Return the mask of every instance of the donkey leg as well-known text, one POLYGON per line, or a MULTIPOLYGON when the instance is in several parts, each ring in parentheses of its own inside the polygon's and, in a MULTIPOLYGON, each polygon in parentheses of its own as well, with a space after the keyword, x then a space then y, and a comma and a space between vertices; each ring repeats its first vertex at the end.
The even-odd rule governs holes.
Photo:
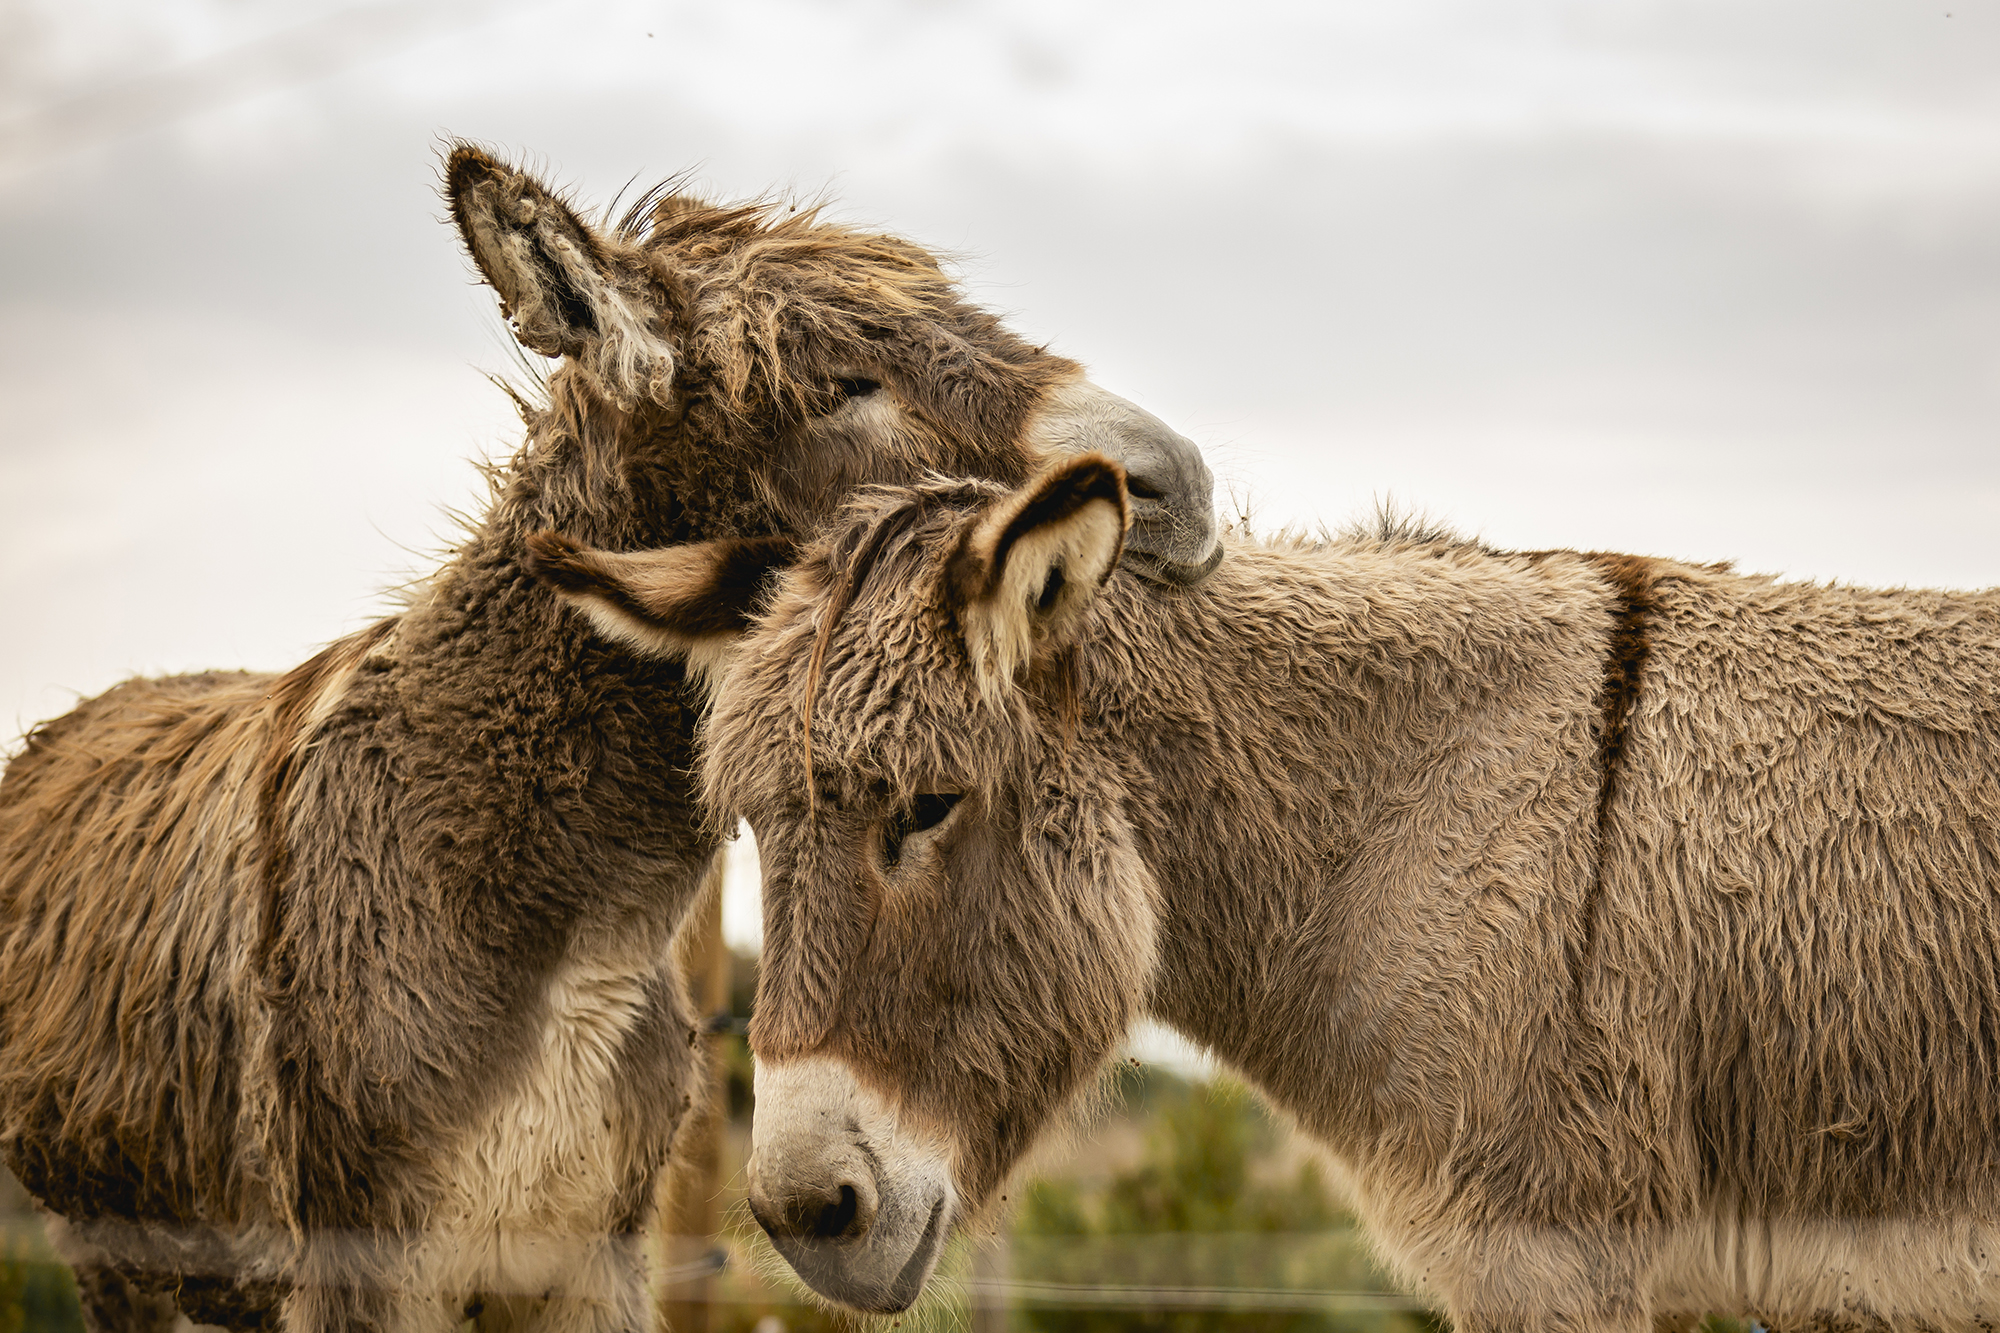
POLYGON ((284 1305, 282 1324, 287 1333, 398 1333, 450 1333, 466 1320, 467 1302, 433 1293, 355 1285, 337 1286, 300 1284, 293 1287, 284 1305))
POLYGON ((606 1299, 604 1294, 554 1290, 535 1296, 497 1296, 485 1300, 473 1324, 478 1333, 641 1333, 648 1328, 642 1291, 635 1309, 622 1299, 606 1299))
POLYGON ((352 1330, 356 1333, 393 1333, 395 1322, 390 1294, 377 1289, 362 1289, 352 1285, 302 1281, 293 1286, 286 1299, 282 1314, 282 1327, 289 1333, 336 1333, 340 1330, 352 1330))
POLYGON ((74 1270, 84 1321, 93 1329, 219 1328, 254 1333, 277 1327, 285 1290, 283 1282, 268 1275, 280 1266, 267 1255, 234 1243, 241 1237, 202 1226, 136 1222, 115 1218, 72 1220, 42 1209, 41 1216, 53 1249, 74 1270))

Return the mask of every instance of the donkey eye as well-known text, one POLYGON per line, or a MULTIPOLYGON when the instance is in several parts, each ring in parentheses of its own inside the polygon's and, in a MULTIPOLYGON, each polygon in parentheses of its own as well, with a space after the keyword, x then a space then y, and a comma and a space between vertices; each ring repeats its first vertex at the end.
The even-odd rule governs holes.
POLYGON ((832 387, 836 396, 841 402, 867 397, 877 392, 882 387, 878 381, 863 377, 834 379, 832 387))
POLYGON ((887 866, 893 868, 901 862, 904 840, 942 823, 961 799, 961 794, 936 793, 919 795, 909 807, 890 817, 883 828, 883 858, 887 866))

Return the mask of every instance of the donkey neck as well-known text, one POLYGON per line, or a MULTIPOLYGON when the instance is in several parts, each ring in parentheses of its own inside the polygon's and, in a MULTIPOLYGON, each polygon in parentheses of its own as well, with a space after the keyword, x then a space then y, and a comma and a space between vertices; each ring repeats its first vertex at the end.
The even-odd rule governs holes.
POLYGON ((552 941, 584 911, 675 915, 717 840, 695 815, 690 779, 698 699, 684 685, 680 664, 641 657, 596 635, 523 567, 526 533, 551 526, 623 549, 649 543, 657 526, 692 528, 679 496, 665 489, 635 497, 629 479, 603 472, 576 440, 537 429, 495 484, 495 500, 448 561, 419 586, 372 657, 379 667, 357 675, 346 691, 349 703, 371 716, 393 717, 429 770, 457 775, 431 789, 408 783, 411 801, 469 811, 461 822, 486 832, 454 837, 455 857, 468 863, 461 878, 493 887, 471 911, 518 915, 515 893, 554 908, 552 941), (546 823, 577 861, 564 884, 531 883, 527 867, 505 863, 509 843, 485 825, 490 818, 522 838, 546 823), (645 885, 623 899, 603 887, 612 883, 645 885))
POLYGON ((648 403, 626 413, 601 402, 567 367, 550 380, 547 406, 523 410, 528 432, 523 446, 495 480, 494 499, 483 527, 519 546, 519 538, 535 530, 553 529, 590 544, 616 550, 640 549, 731 535, 756 535, 769 530, 773 519, 750 474, 763 459, 738 457, 683 407, 667 408, 648 403))
MULTIPOLYGON (((1163 904, 1153 1012, 1213 1048, 1329 1141, 1364 1148, 1387 1112, 1406 1115, 1447 1084, 1426 1063, 1449 1046, 1460 983, 1496 968, 1558 968, 1589 877, 1576 852, 1595 832, 1594 756, 1609 599, 1580 558, 1499 556, 1471 546, 1406 547, 1359 541, 1312 549, 1239 545, 1208 586, 1176 597, 1122 594, 1110 614, 1130 627, 1098 665, 1120 679, 1092 681, 1085 697, 1131 701, 1105 723, 1120 733, 1146 789, 1130 804, 1163 904)), ((1480 1015, 1488 1023, 1530 1022, 1528 1015, 1480 1015)))
MULTIPOLYGON (((771 530, 774 520, 742 469, 717 468, 718 449, 691 424, 685 412, 645 404, 630 414, 610 407, 578 384, 575 370, 565 366, 550 379, 546 404, 522 407, 528 436, 509 463, 490 472, 492 502, 445 565, 426 581, 405 617, 404 634, 465 636, 493 638, 495 647, 531 674, 548 668, 542 652, 521 653, 523 636, 537 644, 578 636, 561 628, 569 618, 554 595, 522 572, 528 534, 551 529, 591 545, 625 551, 700 540, 720 535, 754 535, 771 530)), ((658 666, 633 664, 641 675, 658 676, 658 666)), ((597 665, 615 668, 628 655, 618 654, 597 665)))

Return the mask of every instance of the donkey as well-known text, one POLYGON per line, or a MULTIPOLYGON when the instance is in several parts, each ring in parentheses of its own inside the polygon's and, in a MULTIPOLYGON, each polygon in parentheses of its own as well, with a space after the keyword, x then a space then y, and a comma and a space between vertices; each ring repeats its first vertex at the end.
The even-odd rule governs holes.
POLYGON ((768 594, 747 637, 686 628, 746 605, 740 549, 724 541, 609 562, 580 543, 536 536, 540 564, 571 598, 719 663, 702 771, 710 800, 752 822, 764 863, 765 957, 751 1038, 758 1059, 750 1202, 778 1248, 817 1292, 860 1310, 896 1311, 917 1297, 948 1234, 973 1216, 1140 1014, 1154 1014, 1237 1068, 1338 1161, 1380 1254, 1465 1331, 1688 1329, 1705 1312, 1752 1316, 1782 1330, 1992 1328, 2000 1318, 2000 595, 1783 584, 1710 565, 1568 551, 1513 553, 1394 525, 1321 543, 1234 539, 1222 570, 1202 587, 1165 594, 1111 574, 1128 544, 1128 491, 1114 462, 1082 456, 1017 489, 971 480, 868 491, 768 594))
POLYGON ((670 948, 719 838, 695 807, 693 729, 699 703, 679 663, 570 631, 563 603, 523 569, 524 533, 556 525, 612 547, 724 537, 786 550, 856 485, 958 470, 1017 484, 1066 451, 1113 448, 1153 487, 1140 528, 1144 573, 1172 584, 1199 581, 1219 559, 1207 472, 1191 443, 974 307, 922 248, 766 204, 719 206, 663 189, 610 226, 591 225, 536 179, 464 144, 450 152, 443 185, 460 236, 526 348, 557 359, 542 401, 522 403, 526 444, 493 478, 491 506, 403 609, 279 676, 222 673, 129 682, 34 730, 0 782, 0 1154, 47 1211, 95 1327, 162 1327, 176 1316, 239 1327, 445 1329, 475 1307, 494 1326, 632 1330, 647 1324, 640 1239, 694 1087, 696 1017, 670 948))

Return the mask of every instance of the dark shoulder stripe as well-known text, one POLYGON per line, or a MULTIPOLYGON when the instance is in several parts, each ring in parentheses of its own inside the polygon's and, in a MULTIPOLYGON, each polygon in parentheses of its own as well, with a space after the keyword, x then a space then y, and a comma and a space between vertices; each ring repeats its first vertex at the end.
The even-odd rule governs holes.
POLYGON ((1611 812, 1619 790, 1632 714, 1639 698, 1660 607, 1658 587, 1666 576, 1664 562, 1633 555, 1593 552, 1579 555, 1605 579, 1611 596, 1612 625, 1606 643, 1598 702, 1597 762, 1599 782, 1595 822, 1594 872, 1582 905, 1581 934, 1571 982, 1580 998, 1596 946, 1604 886, 1604 870, 1611 812))
POLYGON ((1641 680, 1651 652, 1651 632, 1659 610, 1658 586, 1663 576, 1662 562, 1645 557, 1604 553, 1587 553, 1583 558, 1600 572, 1612 588, 1614 621, 1608 644, 1600 695, 1599 762, 1604 781, 1599 810, 1600 826, 1606 816, 1626 744, 1631 713, 1639 695, 1641 680))

